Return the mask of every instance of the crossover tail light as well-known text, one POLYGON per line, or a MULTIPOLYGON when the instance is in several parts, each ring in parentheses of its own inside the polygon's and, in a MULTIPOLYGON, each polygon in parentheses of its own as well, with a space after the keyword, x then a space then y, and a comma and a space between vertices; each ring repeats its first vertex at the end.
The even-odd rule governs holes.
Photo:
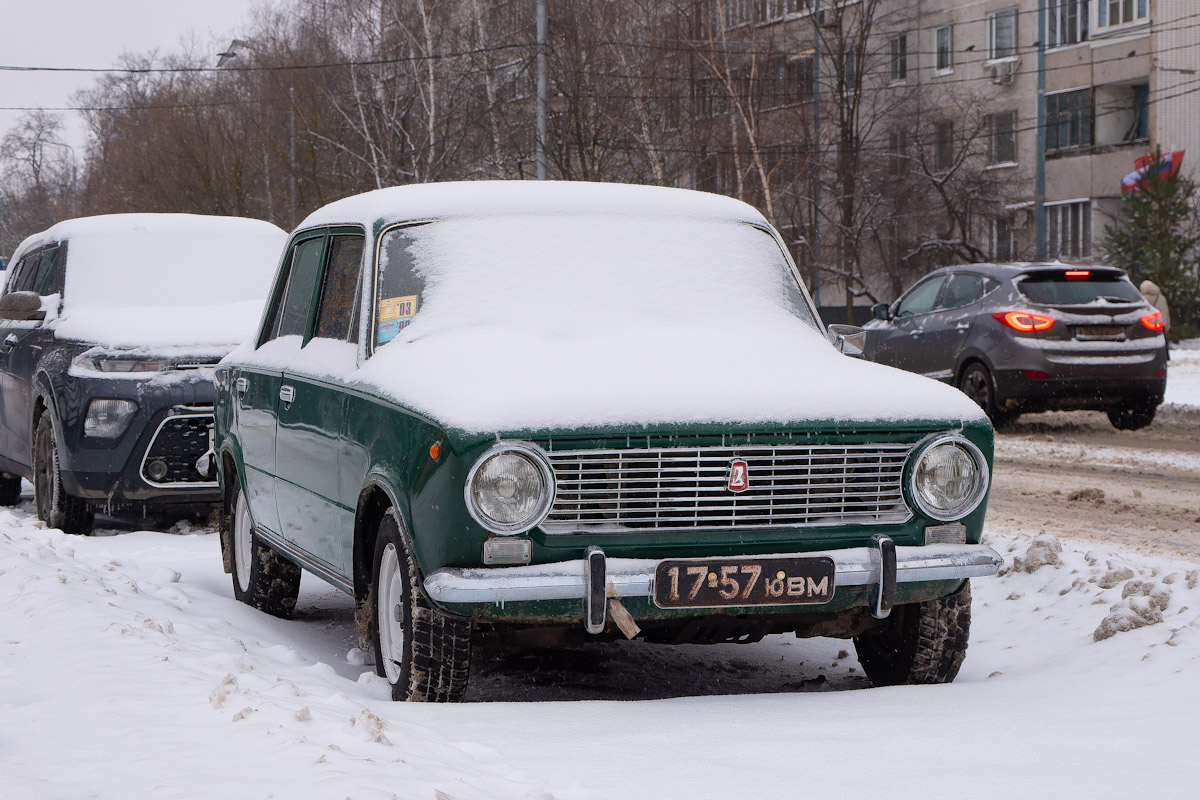
POLYGON ((994 312, 992 316, 1004 325, 1021 332, 1028 332, 1043 331, 1052 327, 1055 321, 1053 317, 1029 312, 1014 311, 994 312))
POLYGON ((1146 329, 1154 331, 1160 331, 1164 330, 1164 324, 1163 317, 1160 311, 1155 311, 1140 318, 1140 322, 1146 329))

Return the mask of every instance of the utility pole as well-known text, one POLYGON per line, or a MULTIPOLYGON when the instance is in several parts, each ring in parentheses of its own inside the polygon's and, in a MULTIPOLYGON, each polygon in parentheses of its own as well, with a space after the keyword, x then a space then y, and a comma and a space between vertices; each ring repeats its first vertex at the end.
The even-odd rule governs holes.
MULTIPOLYGON (((815 0, 815 6, 812 18, 813 23, 814 65, 814 91, 816 95, 814 106, 814 122, 815 158, 812 163, 819 172, 822 155, 820 135, 822 94, 821 89, 821 73, 820 66, 822 58, 819 21, 821 13, 821 0, 815 0)), ((821 217, 820 213, 821 191, 820 176, 818 172, 813 183, 813 233, 812 250, 815 268, 812 294, 813 304, 820 310, 820 286, 821 274, 820 239, 821 217)))
POLYGON ((1043 261, 1048 258, 1047 221, 1045 202, 1046 183, 1045 174, 1046 119, 1045 110, 1045 83, 1046 65, 1045 61, 1047 29, 1045 0, 1039 0, 1038 5, 1037 102, 1037 125, 1035 163, 1036 167, 1035 208, 1036 216, 1036 260, 1043 261))
POLYGON ((537 0, 537 26, 536 103, 536 179, 546 181, 547 175, 546 149, 547 131, 547 111, 546 107, 547 95, 547 11, 546 0, 537 0))
POLYGON ((291 222, 295 222, 297 207, 296 150, 295 103, 294 88, 289 87, 289 94, 289 191, 291 222))

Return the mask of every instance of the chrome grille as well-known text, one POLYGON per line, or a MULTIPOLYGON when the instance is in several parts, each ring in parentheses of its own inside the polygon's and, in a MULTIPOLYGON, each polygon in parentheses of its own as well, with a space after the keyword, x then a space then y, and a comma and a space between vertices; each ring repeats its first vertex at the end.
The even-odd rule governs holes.
POLYGON ((902 492, 904 464, 914 445, 907 443, 801 445, 562 451, 547 453, 556 475, 556 498, 542 527, 547 533, 648 530, 659 531, 743 528, 783 528, 900 523, 911 517, 902 492), (750 486, 736 494, 728 488, 731 461, 746 461, 750 486))

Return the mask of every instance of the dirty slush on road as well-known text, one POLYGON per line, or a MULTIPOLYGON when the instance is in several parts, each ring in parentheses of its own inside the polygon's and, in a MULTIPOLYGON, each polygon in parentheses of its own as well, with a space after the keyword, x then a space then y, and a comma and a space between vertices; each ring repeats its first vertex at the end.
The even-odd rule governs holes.
POLYGON ((1194 558, 1200 555, 1200 508, 1197 504, 1197 478, 1200 473, 1200 410, 1163 407, 1152 425, 1139 431, 1116 431, 1101 412, 1051 413, 1025 416, 997 434, 993 489, 988 512, 988 524, 1035 535, 1043 533, 1161 555, 1194 558))

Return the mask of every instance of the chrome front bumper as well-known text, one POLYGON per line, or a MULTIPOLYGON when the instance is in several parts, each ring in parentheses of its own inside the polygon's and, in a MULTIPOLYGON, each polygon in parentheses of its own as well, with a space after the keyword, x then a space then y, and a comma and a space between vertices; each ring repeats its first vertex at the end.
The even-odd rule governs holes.
MULTIPOLYGON (((898 583, 955 580, 995 575, 1004 561, 998 553, 986 545, 946 544, 894 547, 894 574, 890 557, 878 546, 796 553, 727 557, 730 562, 771 558, 829 557, 835 564, 835 586, 883 586, 889 577, 898 583)), ((509 567, 440 569, 426 578, 424 588, 430 599, 440 603, 502 603, 523 601, 589 599, 589 577, 595 569, 588 566, 588 558, 547 564, 509 567)), ((652 597, 654 576, 659 559, 606 558, 603 563, 605 594, 609 598, 652 597)), ((887 537, 875 537, 889 543, 887 537)))

